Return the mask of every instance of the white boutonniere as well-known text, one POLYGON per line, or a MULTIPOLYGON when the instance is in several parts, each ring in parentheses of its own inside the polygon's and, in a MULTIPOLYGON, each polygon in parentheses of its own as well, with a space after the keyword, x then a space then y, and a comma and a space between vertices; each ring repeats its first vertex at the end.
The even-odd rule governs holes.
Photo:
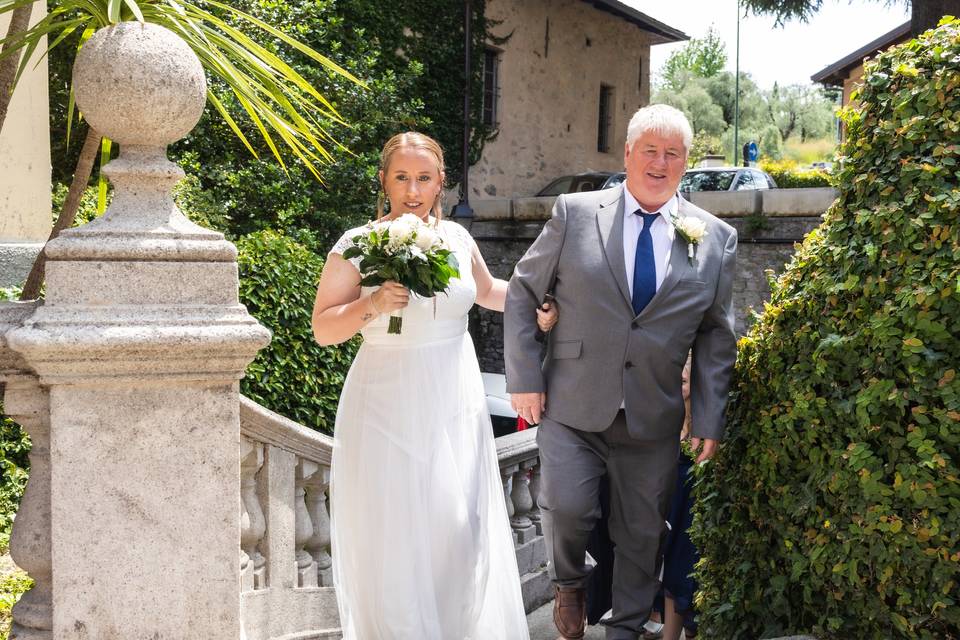
POLYGON ((692 265, 695 257, 695 248, 703 239, 707 235, 706 224, 698 218, 687 216, 682 218, 676 215, 671 218, 676 230, 688 244, 688 259, 692 265))

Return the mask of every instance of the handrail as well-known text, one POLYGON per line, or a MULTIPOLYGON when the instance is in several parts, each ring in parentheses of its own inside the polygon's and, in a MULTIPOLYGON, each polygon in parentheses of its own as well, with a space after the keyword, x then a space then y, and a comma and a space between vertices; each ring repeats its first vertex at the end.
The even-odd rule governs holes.
POLYGON ((268 409, 248 397, 240 395, 240 419, 241 433, 251 439, 276 446, 318 463, 329 466, 332 457, 333 439, 268 409))
POLYGON ((501 467, 508 466, 535 458, 539 455, 539 451, 536 440, 537 428, 535 427, 496 438, 498 460, 501 467))

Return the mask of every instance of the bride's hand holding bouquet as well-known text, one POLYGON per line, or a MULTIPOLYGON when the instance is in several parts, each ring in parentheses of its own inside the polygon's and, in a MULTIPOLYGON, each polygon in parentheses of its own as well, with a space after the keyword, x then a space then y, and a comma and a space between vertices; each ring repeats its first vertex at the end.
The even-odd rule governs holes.
POLYGON ((345 258, 360 257, 361 286, 382 286, 384 301, 390 303, 390 308, 384 307, 381 311, 396 311, 390 318, 388 333, 400 335, 402 328, 402 318, 398 312, 405 306, 400 286, 426 299, 446 291, 452 278, 460 277, 459 265, 455 255, 434 228, 414 214, 404 214, 392 220, 370 223, 365 231, 353 238, 354 246, 347 249, 343 254, 345 258))

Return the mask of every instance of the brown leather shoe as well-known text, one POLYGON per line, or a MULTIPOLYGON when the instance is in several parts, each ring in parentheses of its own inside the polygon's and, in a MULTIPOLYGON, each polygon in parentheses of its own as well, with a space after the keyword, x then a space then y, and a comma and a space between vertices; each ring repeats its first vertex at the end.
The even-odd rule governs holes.
POLYGON ((555 597, 553 613, 554 622, 563 640, 580 640, 584 637, 586 617, 586 590, 582 588, 563 587, 557 586, 555 590, 555 597))

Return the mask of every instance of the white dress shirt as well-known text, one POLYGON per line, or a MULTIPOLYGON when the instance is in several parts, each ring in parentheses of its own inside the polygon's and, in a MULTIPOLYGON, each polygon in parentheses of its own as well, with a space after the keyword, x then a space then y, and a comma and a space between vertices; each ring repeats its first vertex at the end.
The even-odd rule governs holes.
MULTIPOLYGON (((676 228, 670 221, 670 217, 677 214, 679 206, 678 196, 676 194, 657 211, 661 215, 652 224, 650 229, 653 245, 656 273, 656 288, 659 289, 663 282, 670 259, 671 250, 676 228)), ((624 184, 624 220, 623 237, 624 257, 628 287, 632 298, 633 292, 633 278, 637 244, 643 227, 643 218, 633 213, 642 208, 624 184)), ((625 400, 620 408, 625 409, 625 400)))
MULTIPOLYGON (((671 216, 676 216, 679 206, 678 197, 675 193, 658 211, 660 217, 653 222, 650 228, 653 245, 656 271, 656 288, 659 289, 664 279, 669 262, 675 234, 675 227, 670 221, 671 216)), ((642 208, 624 184, 624 217, 623 238, 624 258, 628 286, 632 298, 633 292, 633 284, 634 266, 639 235, 643 228, 643 219, 633 212, 642 208)))

